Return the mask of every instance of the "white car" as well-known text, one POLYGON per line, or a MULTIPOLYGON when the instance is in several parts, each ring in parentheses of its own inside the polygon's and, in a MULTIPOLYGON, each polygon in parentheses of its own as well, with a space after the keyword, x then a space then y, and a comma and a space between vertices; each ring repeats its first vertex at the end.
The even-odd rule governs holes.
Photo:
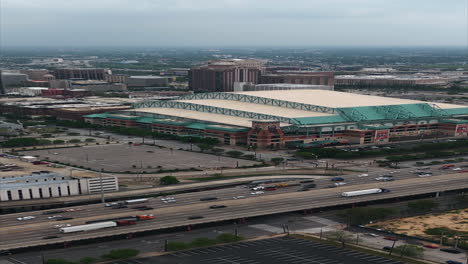
POLYGON ((251 192, 251 195, 257 195, 264 194, 264 192, 262 191, 257 191, 255 192, 251 192))
POLYGON ((246 197, 244 196, 240 195, 242 196, 237 196, 231 198, 233 199, 242 199, 246 197))
POLYGON ((451 169, 454 171, 458 171, 462 170, 462 169, 458 167, 456 168, 451 169))
POLYGON ((119 205, 121 205, 117 202, 114 202, 110 203, 106 203, 105 206, 107 207, 111 207, 119 205))
POLYGON ((426 174, 419 174, 418 177, 429 177, 433 175, 428 173, 426 174))
POLYGON ((164 201, 175 200, 175 198, 173 197, 164 197, 159 200, 164 201))
POLYGON ((360 177, 366 177, 370 175, 367 174, 360 174, 356 176, 360 177))
POLYGON ((71 227, 71 224, 57 224, 59 225, 54 225, 55 228, 70 227, 71 227))
POLYGON ((252 190, 255 191, 264 190, 265 189, 264 186, 256 186, 258 187, 253 187, 252 190))
POLYGON ((337 182, 333 184, 336 186, 342 186, 347 184, 344 182, 337 182))
POLYGON ((169 203, 176 202, 176 199, 171 199, 163 201, 165 203, 169 203))
POLYGON ((367 233, 366 235, 373 237, 379 237, 379 235, 372 233, 367 233))
POLYGON ((59 215, 56 215, 47 217, 49 219, 61 218, 63 216, 59 215))
POLYGON ((24 216, 26 217, 21 217, 17 218, 18 221, 29 220, 35 219, 35 217, 33 216, 24 216))

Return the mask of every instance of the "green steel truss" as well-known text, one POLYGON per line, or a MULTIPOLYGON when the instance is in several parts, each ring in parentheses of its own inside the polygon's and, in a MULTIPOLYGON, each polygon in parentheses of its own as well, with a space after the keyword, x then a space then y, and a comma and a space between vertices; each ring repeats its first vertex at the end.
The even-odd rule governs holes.
POLYGON ((294 121, 290 118, 280 116, 264 114, 246 111, 230 109, 226 108, 210 106, 178 101, 149 101, 136 104, 135 108, 171 108, 188 110, 202 112, 232 116, 239 117, 248 118, 258 120, 274 120, 285 123, 293 123, 294 121))
POLYGON ((407 119, 415 117, 415 115, 409 111, 398 105, 386 105, 382 106, 374 107, 374 109, 377 113, 381 114, 384 118, 388 120, 407 119))
MULTIPOLYGON (((326 113, 335 114, 336 112, 335 108, 299 103, 288 101, 268 98, 248 95, 235 93, 226 93, 220 92, 218 93, 201 93, 184 96, 179 98, 178 100, 186 100, 209 99, 214 99, 229 100, 245 102, 257 104, 270 105, 274 106, 291 108, 296 109, 309 111, 326 113)), ((146 102, 138 103, 134 104, 134 108, 151 107, 151 103, 155 101, 146 102), (147 104, 150 103, 150 105, 147 104)))

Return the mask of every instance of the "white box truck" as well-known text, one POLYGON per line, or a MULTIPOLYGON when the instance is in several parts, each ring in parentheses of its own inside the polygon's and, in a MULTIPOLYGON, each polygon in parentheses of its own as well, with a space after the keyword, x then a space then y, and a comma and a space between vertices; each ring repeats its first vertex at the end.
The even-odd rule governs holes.
POLYGON ((376 189, 372 189, 360 190, 356 191, 344 192, 342 193, 342 197, 351 197, 364 195, 373 194, 390 192, 390 190, 386 189, 378 188, 374 188, 376 189))
POLYGON ((87 231, 97 230, 99 229, 108 228, 117 226, 117 223, 112 221, 107 221, 109 222, 102 222, 90 224, 74 226, 61 228, 59 229, 61 233, 69 233, 87 231))

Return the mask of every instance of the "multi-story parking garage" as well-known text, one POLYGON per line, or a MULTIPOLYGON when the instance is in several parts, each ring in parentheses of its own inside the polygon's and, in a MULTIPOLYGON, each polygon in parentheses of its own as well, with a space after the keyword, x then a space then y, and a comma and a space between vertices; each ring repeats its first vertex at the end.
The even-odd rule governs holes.
POLYGON ((467 136, 468 128, 468 107, 457 105, 364 95, 324 90, 294 90, 280 91, 257 91, 230 93, 203 93, 181 97, 176 100, 162 101, 148 101, 135 104, 134 109, 108 113, 84 116, 87 122, 105 126, 118 126, 148 128, 155 132, 180 135, 216 138, 227 145, 244 144, 261 147, 292 145, 313 146, 339 142, 343 143, 362 144, 448 136, 467 136))

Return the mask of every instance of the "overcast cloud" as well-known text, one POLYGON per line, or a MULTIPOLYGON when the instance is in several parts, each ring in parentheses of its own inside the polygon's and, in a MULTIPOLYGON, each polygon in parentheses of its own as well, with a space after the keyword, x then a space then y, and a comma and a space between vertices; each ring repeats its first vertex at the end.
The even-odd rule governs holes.
POLYGON ((190 0, 0 0, 0 44, 7 46, 163 46, 256 46, 260 45, 275 46, 322 46, 326 45, 341 46, 355 45, 402 46, 412 45, 437 46, 467 46, 468 32, 468 0, 190 0))

